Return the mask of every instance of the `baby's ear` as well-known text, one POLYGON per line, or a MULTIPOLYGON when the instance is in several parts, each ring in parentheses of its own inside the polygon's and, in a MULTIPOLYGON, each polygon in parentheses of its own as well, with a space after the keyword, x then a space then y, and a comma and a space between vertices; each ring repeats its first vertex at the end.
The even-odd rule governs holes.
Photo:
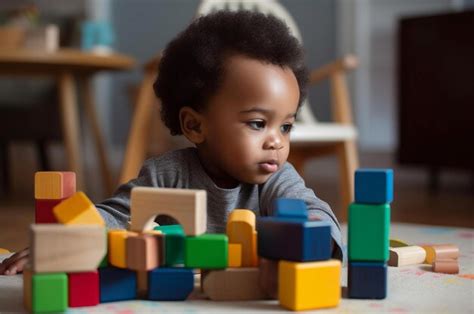
POLYGON ((184 136, 190 141, 195 144, 199 144, 203 142, 205 138, 202 128, 203 124, 203 118, 202 114, 201 114, 190 107, 185 106, 181 108, 179 114, 180 125, 184 136))

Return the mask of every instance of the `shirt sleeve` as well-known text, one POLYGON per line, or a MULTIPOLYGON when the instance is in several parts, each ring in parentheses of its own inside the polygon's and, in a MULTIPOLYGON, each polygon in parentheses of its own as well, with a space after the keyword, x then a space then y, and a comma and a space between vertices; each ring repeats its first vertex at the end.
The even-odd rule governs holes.
POLYGON ((309 212, 309 219, 329 221, 331 225, 331 235, 333 239, 332 256, 343 261, 347 260, 343 248, 341 229, 338 221, 328 204, 320 199, 315 195, 314 191, 306 186, 304 181, 291 164, 287 162, 283 166, 279 171, 272 175, 268 181, 263 186, 261 190, 260 201, 260 207, 263 215, 268 216, 273 215, 274 205, 274 201, 278 198, 286 198, 301 199, 305 201, 309 212))

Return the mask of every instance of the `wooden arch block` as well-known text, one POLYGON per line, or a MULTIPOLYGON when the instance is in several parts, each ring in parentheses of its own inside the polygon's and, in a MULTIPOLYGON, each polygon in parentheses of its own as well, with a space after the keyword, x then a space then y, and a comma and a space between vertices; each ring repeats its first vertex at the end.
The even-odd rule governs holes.
POLYGON ((205 190, 176 189, 168 188, 134 187, 131 193, 131 230, 141 232, 152 218, 159 215, 167 215, 172 217, 179 221, 183 228, 186 235, 199 235, 205 233, 207 226, 207 199, 205 190))
POLYGON ((242 255, 241 262, 241 267, 254 267, 258 265, 257 253, 256 220, 255 214, 251 210, 243 209, 235 209, 229 215, 226 228, 226 232, 229 239, 229 243, 241 244, 242 255))

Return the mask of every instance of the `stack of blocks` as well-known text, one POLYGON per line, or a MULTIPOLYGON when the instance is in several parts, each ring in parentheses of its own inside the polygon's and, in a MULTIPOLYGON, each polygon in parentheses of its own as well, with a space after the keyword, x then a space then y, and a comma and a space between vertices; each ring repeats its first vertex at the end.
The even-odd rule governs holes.
POLYGON ((340 298, 340 261, 331 260, 331 229, 328 223, 320 221, 309 221, 305 203, 300 200, 279 199, 276 203, 275 216, 259 218, 258 225, 254 212, 246 209, 236 209, 230 213, 227 221, 226 234, 205 234, 207 226, 207 208, 206 191, 195 190, 137 187, 131 191, 131 230, 106 230, 104 221, 91 201, 82 192, 66 191, 73 185, 65 173, 43 172, 36 175, 37 190, 62 191, 40 196, 46 199, 53 196, 62 201, 52 208, 55 224, 32 224, 31 229, 31 251, 30 262, 24 273, 24 298, 26 309, 35 312, 59 312, 71 307, 92 306, 105 302, 128 300, 139 298, 164 301, 185 300, 194 289, 193 269, 201 269, 202 291, 212 300, 258 300, 270 297, 278 297, 282 306, 289 309, 298 310, 336 306, 340 298), (179 221, 180 225, 159 226, 149 231, 150 223, 159 215, 171 216, 179 221))
POLYGON ((304 201, 295 199, 279 199, 275 201, 274 217, 260 217, 257 224, 258 238, 258 254, 262 259, 261 271, 263 277, 274 272, 278 273, 273 280, 273 288, 271 284, 266 285, 270 296, 277 295, 281 306, 291 310, 306 310, 338 306, 340 299, 340 283, 341 261, 331 259, 331 227, 328 221, 308 221, 308 212, 304 201))
POLYGON ((390 203, 393 199, 393 171, 389 169, 358 169, 355 174, 355 201, 349 207, 348 244, 349 258, 348 281, 348 294, 350 298, 373 299, 384 299, 387 294, 387 262, 389 258, 390 203))

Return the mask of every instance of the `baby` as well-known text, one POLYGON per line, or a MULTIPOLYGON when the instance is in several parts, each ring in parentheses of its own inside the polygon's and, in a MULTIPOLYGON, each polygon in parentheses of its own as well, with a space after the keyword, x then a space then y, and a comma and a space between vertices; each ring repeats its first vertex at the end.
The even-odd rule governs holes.
MULTIPOLYGON (((286 25, 275 17, 248 11, 233 12, 219 11, 195 20, 166 47, 159 66, 159 75, 154 85, 154 90, 162 105, 161 116, 172 135, 184 135, 194 147, 169 152, 146 161, 137 178, 119 187, 114 196, 97 205, 109 228, 127 228, 130 217, 130 193, 132 188, 138 186, 201 189, 207 190, 207 232, 224 233, 228 214, 237 208, 253 210, 257 216, 272 215, 274 201, 278 198, 298 198, 306 202, 311 220, 323 220, 331 222, 333 243, 332 257, 343 259, 341 232, 337 219, 328 205, 317 197, 287 160, 290 149, 290 135, 299 108, 305 96, 308 75, 304 62, 303 50, 296 38, 291 35, 286 25)), ((16 254, 0 265, 0 273, 13 274, 22 269, 29 251, 25 250, 16 254)), ((160 224, 172 223, 169 217, 157 217, 160 224)))

